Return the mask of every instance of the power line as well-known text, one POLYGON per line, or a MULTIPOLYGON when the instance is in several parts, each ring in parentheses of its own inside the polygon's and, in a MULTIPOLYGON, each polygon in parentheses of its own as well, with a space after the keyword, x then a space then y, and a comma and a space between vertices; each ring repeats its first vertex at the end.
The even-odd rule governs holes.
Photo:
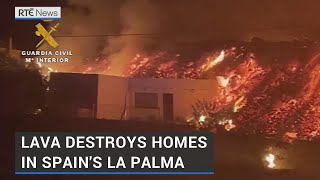
MULTIPOLYGON (((81 38, 100 37, 111 37, 138 36, 165 36, 178 34, 181 35, 199 35, 199 33, 181 33, 175 32, 177 33, 137 33, 119 34, 96 34, 78 35, 53 35, 53 37, 58 38, 81 38)), ((304 30, 303 28, 299 27, 292 28, 286 27, 275 27, 277 28, 271 27, 248 27, 242 29, 246 31, 251 30, 261 31, 267 30, 271 30, 275 31, 280 30, 284 30, 299 31, 304 30)), ((220 31, 224 31, 224 29, 223 28, 215 29, 219 32, 220 31)), ((205 34, 209 33, 207 32, 203 33, 205 34)))
POLYGON ((55 38, 64 37, 69 37, 73 38, 82 37, 109 37, 126 36, 160 36, 165 34, 155 33, 131 33, 129 34, 99 34, 83 35, 61 35, 51 36, 55 38))

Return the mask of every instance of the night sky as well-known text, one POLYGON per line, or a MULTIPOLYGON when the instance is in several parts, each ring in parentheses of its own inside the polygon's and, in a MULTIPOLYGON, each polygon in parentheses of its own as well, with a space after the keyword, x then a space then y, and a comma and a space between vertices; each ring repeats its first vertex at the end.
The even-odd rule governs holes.
MULTIPOLYGON (((167 44, 174 42, 192 42, 222 39, 233 39, 246 40, 256 36, 274 41, 281 40, 301 39, 306 38, 319 40, 320 21, 317 20, 318 16, 318 7, 320 7, 320 1, 314 0, 307 1, 295 0, 291 0, 290 2, 273 0, 268 1, 252 0, 239 1, 229 0, 220 1, 216 0, 177 0, 173 1, 169 0, 133 0, 129 1, 121 0, 63 0, 59 1, 55 0, 15 0, 6 2, 1 1, 1 24, 0 41, 8 41, 9 36, 13 36, 13 42, 16 49, 32 49, 39 40, 29 34, 34 34, 34 25, 38 22, 30 21, 14 21, 14 6, 62 6, 64 11, 68 8, 68 13, 63 13, 62 20, 66 19, 69 23, 74 22, 72 30, 65 27, 61 35, 80 34, 80 35, 97 34, 149 33, 161 33, 166 34, 159 39, 167 44), (78 31, 77 28, 85 30, 78 31), (92 23, 96 24, 91 28, 92 23)), ((104 43, 102 46, 109 45, 104 43)), ((100 43, 95 46, 101 46, 100 43)))

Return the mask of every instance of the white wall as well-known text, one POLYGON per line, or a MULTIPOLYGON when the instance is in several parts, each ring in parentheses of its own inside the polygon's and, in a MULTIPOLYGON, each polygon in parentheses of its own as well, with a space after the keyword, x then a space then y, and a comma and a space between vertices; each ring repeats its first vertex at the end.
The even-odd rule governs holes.
MULTIPOLYGON (((184 117, 188 117, 192 115, 192 105, 199 100, 206 100, 211 101, 217 93, 217 88, 218 86, 216 80, 199 80, 177 79, 164 79, 142 78, 135 78, 129 80, 130 86, 130 104, 134 105, 134 92, 147 92, 158 93, 159 115, 161 120, 163 116, 163 93, 173 93, 174 114, 174 118, 180 116, 184 117)), ((135 116, 135 114, 130 114, 129 117, 135 116)))
POLYGON ((127 119, 137 119, 148 120, 149 117, 153 117, 158 120, 163 120, 163 93, 173 93, 174 118, 179 116, 184 117, 190 117, 192 114, 192 105, 199 100, 204 100, 211 101, 217 93, 218 84, 217 84, 216 80, 199 80, 177 79, 166 79, 144 78, 134 78, 130 79, 121 77, 99 75, 98 85, 97 114, 97 119, 120 119, 126 103, 126 112, 124 118, 127 119), (134 108, 135 103, 134 96, 136 92, 141 92, 158 93, 158 108, 154 109, 134 108), (126 92, 127 94, 127 98, 125 103, 126 92))

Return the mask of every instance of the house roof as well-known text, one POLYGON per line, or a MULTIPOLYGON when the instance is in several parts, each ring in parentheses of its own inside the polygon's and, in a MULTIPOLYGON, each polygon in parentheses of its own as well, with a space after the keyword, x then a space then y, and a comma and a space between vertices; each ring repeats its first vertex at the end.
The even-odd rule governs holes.
POLYGON ((104 79, 112 79, 117 80, 115 79, 128 81, 131 87, 139 87, 160 88, 165 88, 192 89, 210 89, 217 86, 217 82, 216 79, 172 79, 162 78, 164 79, 158 78, 131 78, 118 76, 114 76, 98 74, 93 74, 73 73, 66 73, 56 72, 50 74, 70 75, 77 76, 77 74, 80 76, 84 76, 89 75, 87 76, 97 75, 97 77, 101 77, 104 79))

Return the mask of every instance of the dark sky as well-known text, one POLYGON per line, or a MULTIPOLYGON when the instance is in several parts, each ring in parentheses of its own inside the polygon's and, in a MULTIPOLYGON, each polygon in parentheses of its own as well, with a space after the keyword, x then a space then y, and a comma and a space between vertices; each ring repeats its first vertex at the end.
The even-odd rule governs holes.
MULTIPOLYGON (((14 21, 14 6, 63 6, 63 14, 62 18, 66 24, 75 24, 68 26, 62 26, 63 29, 60 35, 69 34, 75 35, 100 34, 143 33, 161 33, 165 34, 160 40, 167 43, 183 41, 201 41, 221 39, 225 39, 246 40, 256 36, 274 41, 306 38, 313 39, 319 39, 320 26, 319 13, 320 1, 316 0, 310 0, 306 1, 300 0, 281 1, 277 0, 244 0, 240 1, 230 0, 131 0, 71 0, 67 1, 49 0, 13 0, 6 2, 1 1, 1 22, 0 40, 7 41, 9 36, 13 36, 15 48, 24 49, 32 48, 38 40, 33 36, 34 32, 34 25, 38 22, 30 21, 14 21)), ((73 39, 73 43, 77 41, 73 39)))

